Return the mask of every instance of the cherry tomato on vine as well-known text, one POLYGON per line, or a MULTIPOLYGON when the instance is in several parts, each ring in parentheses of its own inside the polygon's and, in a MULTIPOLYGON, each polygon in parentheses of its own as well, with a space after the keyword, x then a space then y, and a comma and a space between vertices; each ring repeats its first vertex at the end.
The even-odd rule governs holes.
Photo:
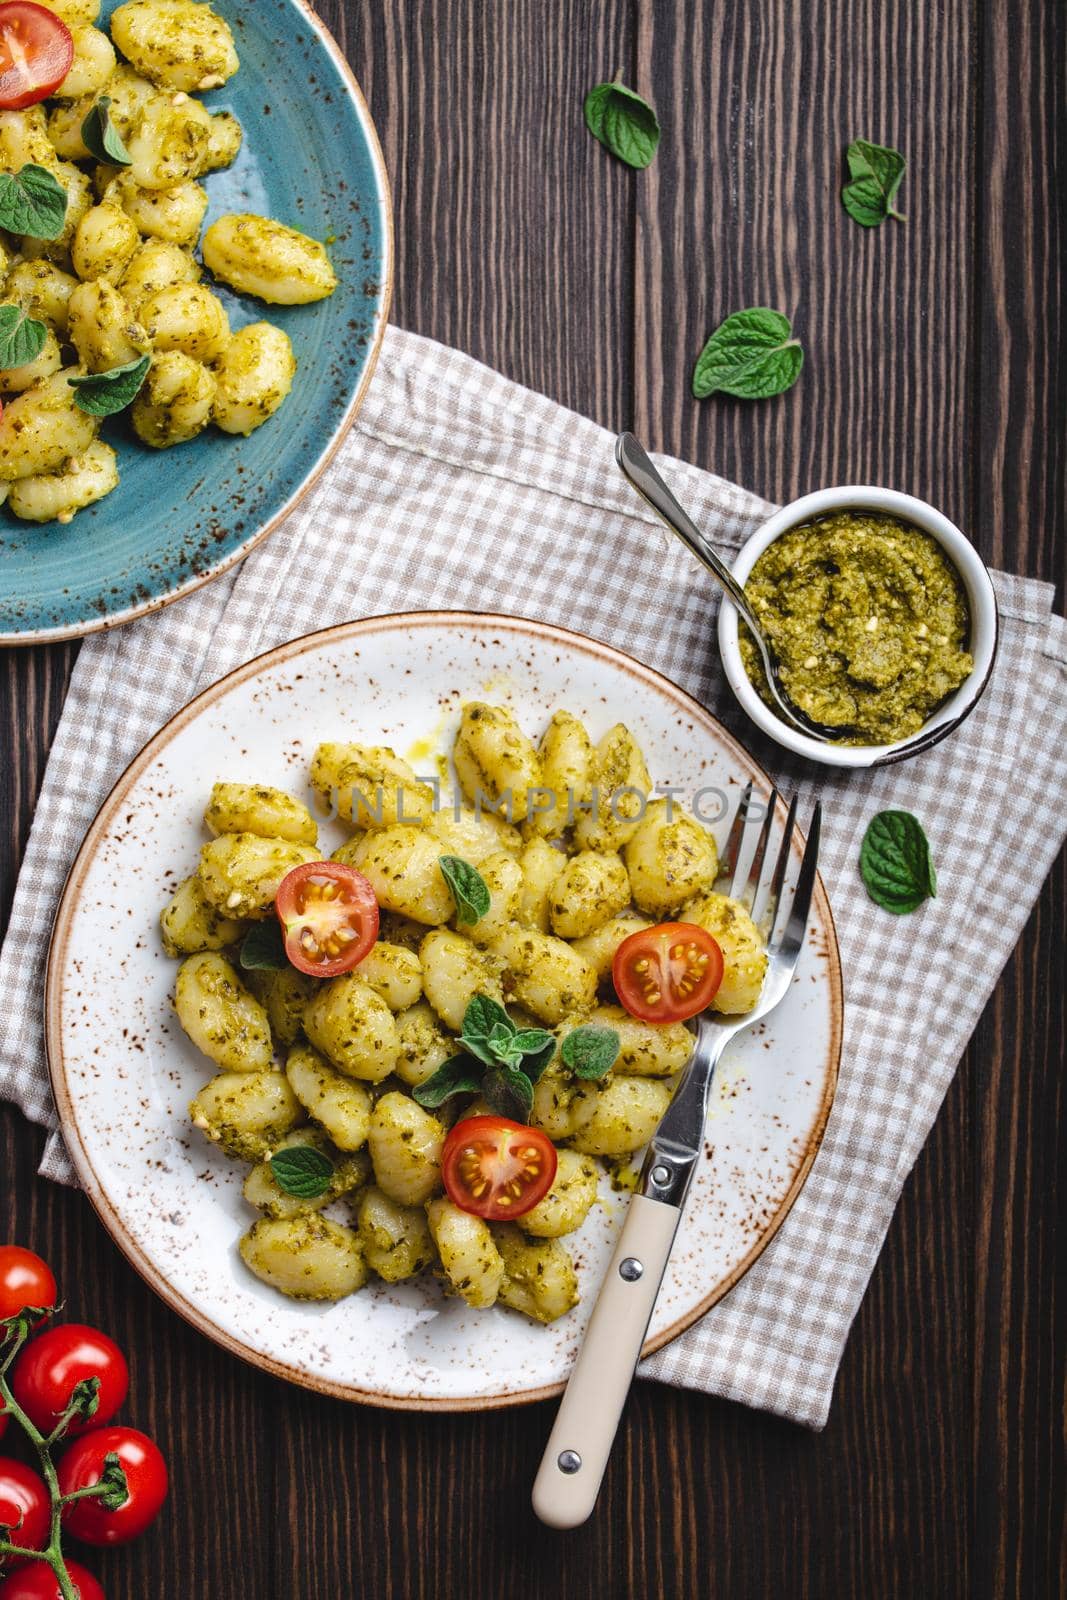
POLYGON ((543 1132, 493 1114, 467 1118, 454 1125, 445 1142, 442 1159, 442 1178, 449 1197, 460 1209, 489 1220, 505 1220, 526 1214, 544 1197, 555 1179, 558 1161, 556 1148, 543 1132))
POLYGON ((68 1324, 52 1327, 29 1342, 19 1354, 12 1371, 11 1386, 16 1399, 38 1429, 46 1435, 51 1433, 69 1404, 76 1383, 94 1376, 99 1379, 98 1408, 91 1419, 73 1418, 67 1428, 70 1437, 107 1423, 123 1405, 130 1385, 127 1363, 119 1347, 106 1335, 87 1325, 68 1324))
POLYGON ((55 1278, 46 1263, 34 1253, 18 1245, 0 1245, 0 1321, 13 1317, 28 1307, 49 1309, 55 1305, 58 1294, 55 1278))
POLYGON ((722 951, 713 937, 699 926, 682 922, 666 922, 628 936, 619 946, 613 959, 612 979, 621 1003, 631 1015, 649 1023, 668 1023, 688 1019, 706 1008, 719 989, 724 969, 722 951))
MULTIPOLYGON (((0 1600, 62 1600, 62 1592, 57 1579, 50 1565, 43 1561, 35 1561, 24 1566, 16 1573, 0 1583, 0 1600)), ((67 1557, 64 1563, 80 1600, 105 1600, 104 1590, 93 1575, 79 1563, 67 1557)))
MULTIPOLYGON (((42 1549, 48 1543, 51 1523, 51 1503, 48 1489, 39 1475, 23 1463, 3 1456, 0 1460, 0 1526, 7 1529, 5 1536, 11 1543, 33 1550, 42 1549)), ((10 1571, 24 1563, 25 1557, 9 1557, 0 1559, 0 1567, 10 1571)))
POLYGON ((98 1546, 122 1545, 139 1536, 153 1522, 166 1497, 168 1485, 167 1465, 157 1446, 144 1433, 120 1425, 93 1429, 77 1438, 58 1464, 58 1479, 62 1495, 99 1482, 104 1472, 106 1455, 116 1453, 127 1477, 128 1497, 117 1510, 108 1511, 97 1498, 78 1500, 64 1510, 62 1522, 71 1535, 88 1544, 98 1546))
POLYGON ((370 880, 354 869, 332 861, 303 863, 286 874, 277 890, 275 908, 283 930, 287 960, 299 971, 326 979, 351 971, 368 954, 378 935, 379 909, 370 880))
POLYGON ((49 10, 28 0, 10 0, 0 6, 0 109, 19 110, 42 101, 54 92, 69 73, 74 57, 74 45, 71 31, 62 20, 49 10))

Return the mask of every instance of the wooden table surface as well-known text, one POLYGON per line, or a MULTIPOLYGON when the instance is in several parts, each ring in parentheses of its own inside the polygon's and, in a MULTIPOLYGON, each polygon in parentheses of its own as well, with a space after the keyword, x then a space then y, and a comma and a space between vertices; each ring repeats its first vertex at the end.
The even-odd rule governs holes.
MULTIPOLYGON (((396 322, 461 348, 568 405, 781 501, 827 483, 874 481, 909 490, 940 505, 998 566, 1062 581, 1067 398, 1064 298, 1064 6, 1040 0, 422 0, 324 0, 323 7, 370 99, 394 184, 397 233, 396 322), (763 405, 691 399, 689 375, 704 338, 727 311, 757 303, 788 311, 808 356, 795 390, 763 405), (657 105, 664 135, 653 167, 639 175, 611 160, 583 129, 585 91, 617 71, 657 105), (849 222, 838 201, 844 145, 855 136, 897 144, 909 158, 900 203, 909 220, 870 233, 849 222)), ((745 1600, 943 1600, 1054 1595, 1064 1533, 1064 1465, 1057 1435, 1067 1313, 1055 1273, 1057 1154, 1066 1061, 1063 961, 1067 875, 1061 860, 983 1018, 899 1208, 846 1351, 830 1422, 820 1437, 720 1400, 638 1384, 593 1523, 570 1536, 547 1534, 528 1511, 528 1490, 552 1408, 430 1419, 332 1404, 259 1375, 187 1328, 134 1276, 81 1197, 35 1178, 43 1135, 0 1107, 1 1231, 53 1261, 76 1316, 104 1324, 133 1354, 132 1418, 158 1437, 173 1466, 173 1498, 163 1523, 140 1546, 96 1561, 110 1600, 390 1600, 523 1595, 535 1600, 674 1600, 709 1593, 745 1600)), ((75 646, 0 653, 0 928, 4 923, 75 646)))

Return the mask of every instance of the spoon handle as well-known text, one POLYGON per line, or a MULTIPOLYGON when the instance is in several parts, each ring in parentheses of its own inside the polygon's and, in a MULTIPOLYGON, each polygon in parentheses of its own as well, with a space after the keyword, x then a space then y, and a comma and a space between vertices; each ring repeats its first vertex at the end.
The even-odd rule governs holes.
POLYGON ((752 612, 744 591, 729 570, 679 504, 660 476, 646 452, 632 433, 624 432, 618 436, 615 451, 617 464, 637 492, 673 533, 677 535, 702 564, 716 577, 739 612, 759 639, 762 631, 752 612))

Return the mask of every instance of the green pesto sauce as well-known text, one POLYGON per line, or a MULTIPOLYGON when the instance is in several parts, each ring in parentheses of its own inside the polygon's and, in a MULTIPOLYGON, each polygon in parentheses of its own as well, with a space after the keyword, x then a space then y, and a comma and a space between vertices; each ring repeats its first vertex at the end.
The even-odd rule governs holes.
MULTIPOLYGON (((972 671, 974 661, 965 648, 971 628, 967 601, 957 572, 933 537, 894 518, 876 513, 844 510, 801 524, 772 543, 757 560, 745 587, 780 662, 782 683, 792 701, 823 724, 850 730, 842 743, 890 743, 913 735, 972 671)), ((773 711, 774 707, 753 638, 742 624, 739 643, 746 672, 773 711)))

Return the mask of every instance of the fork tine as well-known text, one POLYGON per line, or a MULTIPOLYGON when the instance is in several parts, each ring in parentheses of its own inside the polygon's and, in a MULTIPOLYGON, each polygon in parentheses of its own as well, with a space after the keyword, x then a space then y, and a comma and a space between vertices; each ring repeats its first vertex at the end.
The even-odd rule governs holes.
POLYGON ((764 886, 764 871, 770 836, 775 817, 778 800, 778 792, 776 788, 772 788, 766 807, 766 811, 750 866, 747 886, 751 891, 750 911, 754 921, 757 920, 757 904, 764 886))
MULTIPOLYGON (((761 909, 761 914, 766 920, 766 935, 769 943, 772 938, 790 857, 791 841, 795 826, 798 803, 798 797, 795 792, 791 800, 769 892, 765 904, 761 909)), ((752 920, 759 921, 754 908, 752 920)))
POLYGON ((731 895, 733 892, 732 881, 735 876, 753 791, 753 783, 749 781, 742 793, 719 866, 718 879, 722 880, 731 879, 731 895))
POLYGON ((773 943, 773 928, 769 937, 769 944, 775 958, 786 964, 795 962, 803 945, 817 873, 819 842, 821 830, 821 802, 816 802, 808 832, 803 858, 787 920, 777 947, 773 943))

